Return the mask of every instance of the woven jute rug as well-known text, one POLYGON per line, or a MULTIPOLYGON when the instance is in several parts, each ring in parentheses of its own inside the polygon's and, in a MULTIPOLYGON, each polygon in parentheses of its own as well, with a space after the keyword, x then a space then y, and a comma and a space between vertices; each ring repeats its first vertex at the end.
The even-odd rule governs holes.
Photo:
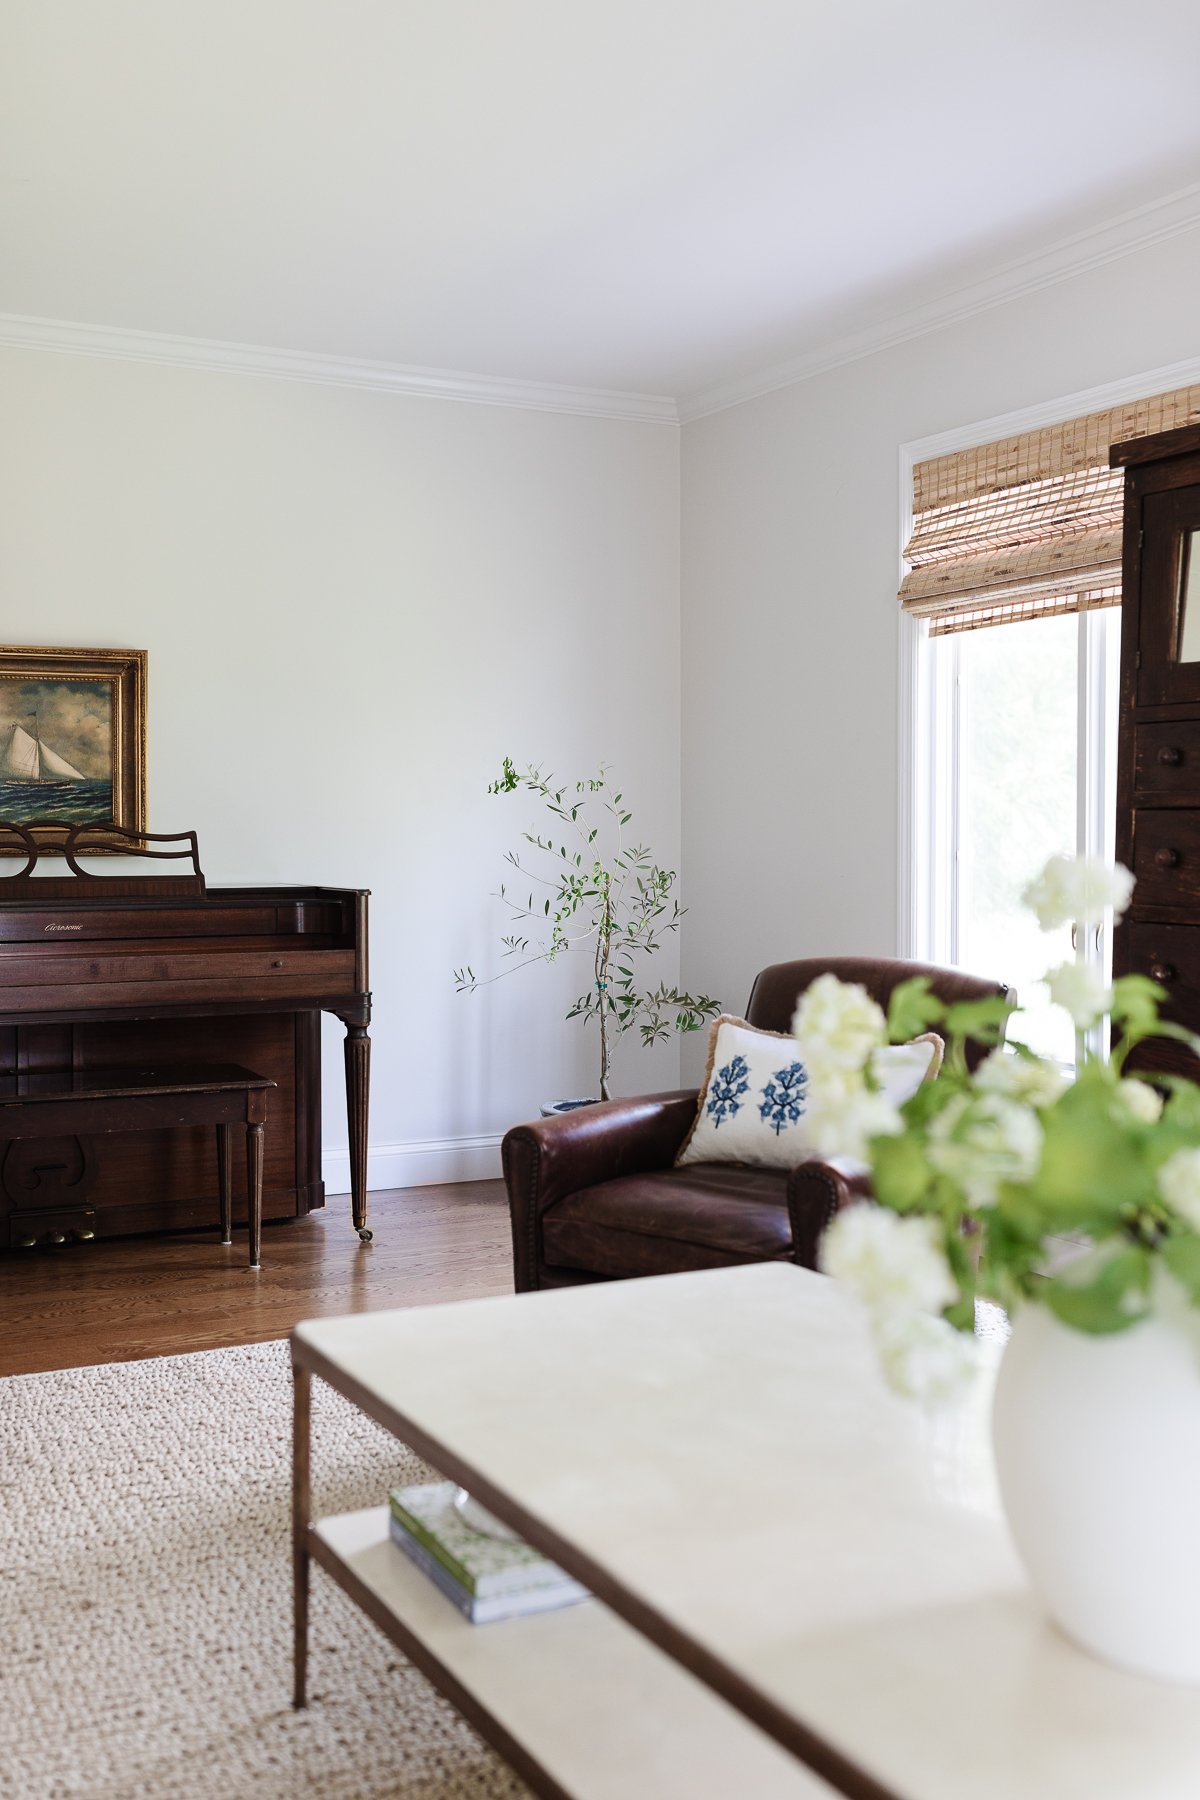
MULTIPOLYGON (((290 1708, 290 1377, 283 1343, 4 1379, 0 1384, 0 1790, 5 1800, 291 1800, 296 1795, 328 1800, 517 1800, 529 1791, 319 1570, 313 1572, 310 1707, 299 1715, 290 1708)), ((389 1486, 429 1478, 424 1464, 319 1382, 314 1384, 314 1503, 318 1514, 380 1504, 389 1486)))

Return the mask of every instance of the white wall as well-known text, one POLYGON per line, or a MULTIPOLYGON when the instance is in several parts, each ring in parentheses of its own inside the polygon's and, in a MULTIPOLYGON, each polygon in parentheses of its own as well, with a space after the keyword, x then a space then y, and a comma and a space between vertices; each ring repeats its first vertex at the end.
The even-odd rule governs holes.
MULTIPOLYGON (((772 961, 827 952, 896 954, 898 445, 1192 357, 1199 351, 1200 234, 1193 232, 943 329, 685 426, 682 444, 682 564, 684 880, 691 909, 685 930, 683 976, 741 1006, 756 969, 772 961)), ((684 1071, 698 1067, 689 1044, 684 1071)))
MULTIPOLYGON (((607 758, 620 774, 638 826, 669 867, 679 856, 678 433, 670 426, 565 416, 51 353, 0 353, 0 642, 138 647, 149 650, 149 805, 152 830, 197 828, 209 883, 312 882, 372 888, 373 1184, 452 1177, 498 1169, 494 1138, 545 1098, 594 1090, 592 1041, 562 1013, 587 980, 580 968, 529 969, 473 998, 454 995, 451 968, 468 960, 482 974, 498 962, 500 856, 538 816, 523 800, 485 796, 505 752, 575 778, 607 758)), ((678 1050, 623 1052, 617 1089, 674 1084, 678 1050)), ((339 1027, 326 1035, 326 1150, 345 1146, 339 1027)))

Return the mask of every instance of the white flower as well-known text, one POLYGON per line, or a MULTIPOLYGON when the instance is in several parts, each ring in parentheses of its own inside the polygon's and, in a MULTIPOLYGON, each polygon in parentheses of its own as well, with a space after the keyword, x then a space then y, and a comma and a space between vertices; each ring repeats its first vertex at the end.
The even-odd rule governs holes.
POLYGON ((931 1120, 928 1132, 928 1155, 930 1163, 959 1186, 972 1207, 984 1208, 995 1204, 1001 1183, 1031 1180, 1039 1165, 1043 1135, 1041 1124, 1031 1107, 986 1091, 981 1095, 958 1094, 931 1120))
POLYGON ((973 1336, 954 1328, 947 1320, 927 1313, 893 1306, 876 1314, 873 1320, 874 1337, 886 1379, 896 1392, 936 1406, 960 1397, 978 1367, 978 1346, 973 1336))
POLYGON ((1114 1090, 1115 1098, 1133 1120, 1142 1123, 1153 1124, 1160 1118, 1163 1108, 1163 1097, 1156 1089, 1144 1081, 1130 1078, 1119 1080, 1114 1090))
POLYGON ((958 1290, 944 1250, 938 1221, 918 1215, 900 1216, 872 1202, 863 1202, 841 1210, 821 1238, 820 1259, 824 1272, 851 1285, 872 1309, 897 1306, 937 1313, 958 1298, 958 1290))
POLYGON ((1028 1058, 998 1046, 981 1062, 975 1072, 975 1085, 979 1091, 998 1095, 1037 1108, 1049 1107, 1058 1099, 1069 1084, 1067 1078, 1056 1063, 1042 1058, 1028 1058))
POLYGON ((886 1020, 882 1011, 861 984, 840 982, 833 974, 820 975, 801 996, 793 1018, 792 1033, 800 1041, 811 1079, 816 1080, 824 1074, 861 1072, 873 1048, 886 1042, 886 1020))
POLYGON ((1045 979, 1051 1000, 1069 1013, 1077 1031, 1085 1031, 1095 1024, 1112 1004, 1112 991, 1090 967, 1077 961, 1067 961, 1047 973, 1045 979))
POLYGON ((1049 931, 1069 922, 1084 925, 1101 923, 1110 907, 1118 918, 1128 905, 1134 883, 1134 876, 1120 864, 1111 865, 1099 858, 1060 856, 1051 857, 1041 872, 1023 891, 1022 902, 1034 910, 1042 930, 1049 931))
POLYGON ((1200 1230, 1200 1148, 1186 1148, 1174 1152, 1157 1171, 1157 1185, 1164 1199, 1194 1229, 1200 1230))
POLYGON ((831 1079, 828 1086, 821 1077, 814 1077, 809 1088, 807 1121, 812 1142, 819 1155, 851 1158, 860 1162, 867 1162, 870 1140, 874 1137, 899 1134, 905 1127, 899 1111, 883 1092, 867 1088, 864 1082, 831 1079))

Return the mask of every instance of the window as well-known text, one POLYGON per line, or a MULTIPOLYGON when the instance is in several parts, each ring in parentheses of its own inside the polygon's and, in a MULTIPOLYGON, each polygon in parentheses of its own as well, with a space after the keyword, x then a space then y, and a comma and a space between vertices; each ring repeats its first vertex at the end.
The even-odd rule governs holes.
MULTIPOLYGON (((1072 1063, 1075 1051, 1070 1022, 1049 1001, 1040 976, 1073 953, 1069 933, 1043 934, 1019 896, 1050 855, 1070 851, 1112 857, 1120 622, 1119 609, 1107 608, 924 638, 930 797, 922 956, 1005 981, 1017 990, 1023 1011, 1013 1030, 1038 1051, 1072 1063)), ((1108 979, 1112 959, 1108 933, 1095 933, 1075 951, 1108 979)))
POLYGON ((910 912, 906 949, 923 960, 952 964, 1015 986, 1024 1012, 1013 1028, 1034 1048, 1070 1064, 1076 1051, 1069 1019, 1050 1004, 1040 976, 1073 954, 1110 978, 1111 934, 1103 930, 1072 946, 1069 934, 1042 934, 1020 899, 1022 890, 1052 853, 1113 856, 1119 657, 1123 480, 1107 463, 1110 444, 1200 421, 1200 385, 1191 385, 928 458, 911 468, 912 526, 900 594, 911 670, 905 849, 912 862, 901 900, 910 912))

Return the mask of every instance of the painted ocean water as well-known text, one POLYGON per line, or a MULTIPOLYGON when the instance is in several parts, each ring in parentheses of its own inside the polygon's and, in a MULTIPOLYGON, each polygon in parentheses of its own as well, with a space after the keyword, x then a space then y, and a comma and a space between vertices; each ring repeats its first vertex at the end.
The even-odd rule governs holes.
POLYGON ((18 780, 0 777, 0 822, 6 821, 27 824, 41 820, 59 820, 74 824, 110 822, 112 818, 112 785, 109 779, 18 780))

